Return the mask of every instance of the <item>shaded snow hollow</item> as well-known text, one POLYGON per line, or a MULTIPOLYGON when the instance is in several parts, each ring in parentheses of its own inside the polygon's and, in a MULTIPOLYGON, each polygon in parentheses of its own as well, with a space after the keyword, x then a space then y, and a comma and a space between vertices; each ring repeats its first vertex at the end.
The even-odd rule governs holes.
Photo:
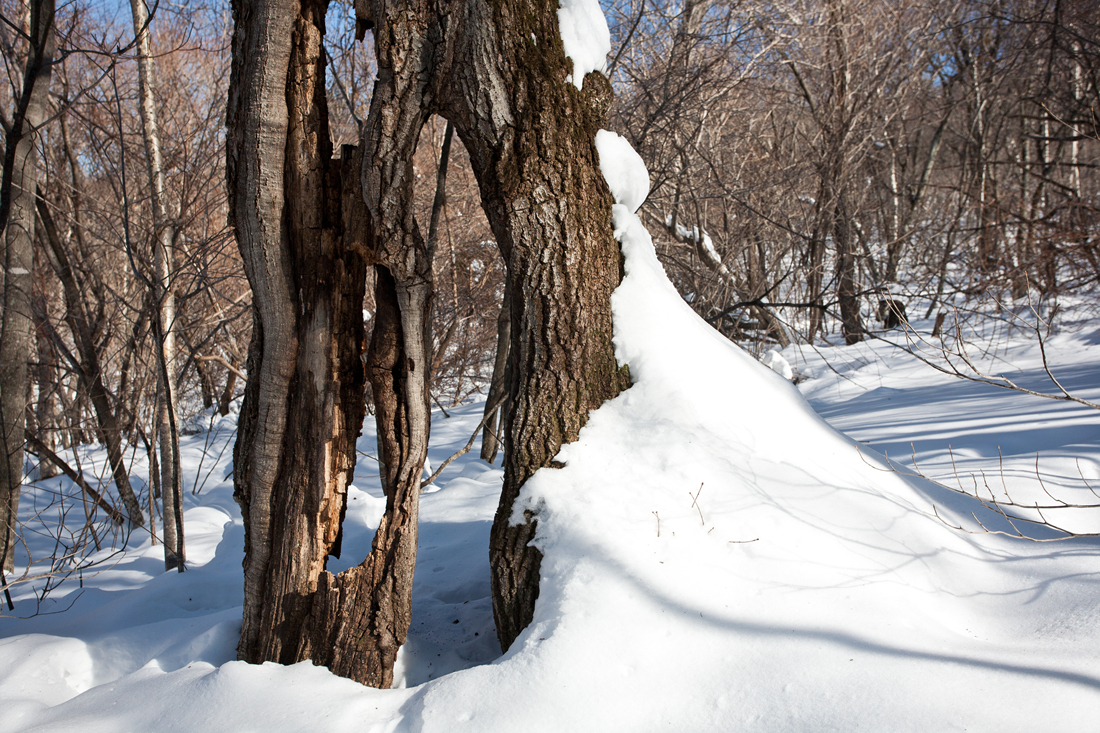
MULTIPOLYGON (((600 132, 601 167, 617 200, 613 224, 625 256, 625 278, 613 297, 616 357, 630 368, 635 385, 594 412, 576 442, 561 448, 562 469, 539 471, 525 486, 518 506, 539 511, 537 544, 545 555, 535 620, 502 658, 486 649, 487 584, 486 541, 500 473, 467 458, 459 475, 425 496, 413 635, 401 662, 408 689, 368 690, 306 663, 287 667, 230 662, 239 618, 241 530, 225 482, 187 513, 189 537, 208 538, 207 564, 182 576, 152 573, 65 615, 4 628, 0 649, 0 730, 335 731, 899 731, 1091 729, 1100 706, 1100 624, 1096 546, 1053 547, 954 532, 933 516, 928 485, 883 470, 878 458, 823 422, 791 384, 719 335, 692 312, 669 283, 636 212, 649 189, 645 166, 619 136, 600 132), (424 653, 435 637, 416 634, 424 620, 437 636, 453 619, 464 662, 424 653), (432 662, 460 670, 433 678, 432 662), (458 576, 445 594, 443 575, 458 576)), ((345 531, 349 555, 367 550, 380 507, 378 491, 356 489, 347 516, 358 532, 345 531)), ((449 423, 437 419, 432 439, 461 444, 479 416, 476 404, 449 423)))

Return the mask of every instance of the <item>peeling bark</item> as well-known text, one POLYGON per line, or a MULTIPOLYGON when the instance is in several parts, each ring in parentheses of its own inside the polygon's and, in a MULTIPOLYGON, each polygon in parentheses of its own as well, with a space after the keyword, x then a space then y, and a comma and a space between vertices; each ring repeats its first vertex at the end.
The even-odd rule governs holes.
POLYGON ((238 657, 250 662, 311 660, 347 677, 378 686, 390 685, 395 654, 407 633, 415 552, 419 480, 427 448, 427 341, 431 296, 430 268, 411 211, 411 155, 422 122, 386 128, 396 118, 372 111, 371 134, 360 149, 345 147, 342 160, 333 160, 325 100, 323 36, 327 0, 275 1, 235 5, 234 68, 229 110, 230 150, 228 171, 235 227, 254 295, 254 336, 236 454, 236 494, 246 521, 245 611, 238 657), (390 307, 389 318, 381 307, 369 356, 376 401, 393 407, 379 409, 380 434, 388 471, 384 481, 391 503, 369 556, 356 568, 334 576, 324 571, 327 556, 340 553, 340 530, 365 408, 362 305, 368 263, 379 263, 379 302, 390 307), (381 176, 361 175, 361 170, 380 168, 381 176))
POLYGON ((620 278, 620 255, 610 227, 611 198, 598 168, 594 139, 611 103, 610 84, 598 73, 587 77, 583 92, 565 81, 572 69, 561 46, 554 0, 447 3, 436 0, 356 2, 360 30, 374 27, 379 74, 361 144, 338 164, 330 160, 321 50, 325 0, 235 2, 234 66, 229 109, 229 181, 234 224, 254 294, 254 336, 236 454, 236 494, 246 521, 246 593, 240 659, 291 662, 308 658, 345 676, 382 688, 391 684, 395 656, 408 631, 417 536, 418 500, 430 424, 428 383, 431 355, 429 333, 433 286, 430 254, 414 215, 412 162, 421 129, 432 113, 450 118, 470 152, 485 206, 508 267, 511 286, 509 368, 511 375, 504 490, 490 545, 498 635, 506 648, 531 618, 538 591, 539 553, 527 544, 534 535, 534 516, 518 526, 508 522, 519 487, 538 469, 550 465, 563 443, 575 440, 589 413, 629 382, 613 358, 610 295, 620 278), (367 559, 337 576, 324 571, 324 557, 337 551, 344 500, 363 403, 359 354, 364 263, 375 264, 377 312, 366 362, 377 409, 379 448, 388 506, 367 559))

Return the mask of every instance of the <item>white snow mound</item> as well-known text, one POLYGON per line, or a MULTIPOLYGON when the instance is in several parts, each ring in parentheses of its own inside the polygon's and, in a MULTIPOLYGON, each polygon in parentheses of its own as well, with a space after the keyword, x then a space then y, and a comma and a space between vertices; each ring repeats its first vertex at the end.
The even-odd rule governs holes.
POLYGON ((616 203, 623 205, 629 209, 630 213, 635 213, 647 199, 650 189, 650 183, 647 169, 640 156, 625 138, 611 131, 601 130, 597 132, 595 143, 599 154, 601 172, 608 184, 616 203))
POLYGON ((573 69, 570 79, 577 89, 582 89, 584 76, 592 71, 606 72, 606 58, 611 50, 611 36, 606 20, 598 0, 561 0, 557 13, 561 37, 567 57, 573 61, 573 69))
POLYGON ((761 360, 764 365, 767 366, 788 381, 794 379, 794 372, 789 362, 777 351, 773 349, 767 352, 761 360))
MULTIPOLYGON (((1028 620, 1088 607, 1072 584, 1038 580, 1046 552, 991 536, 972 537, 944 526, 920 486, 884 469, 879 461, 819 418, 790 383, 720 336, 689 309, 666 278, 645 228, 628 205, 614 206, 614 229, 625 255, 626 277, 613 296, 616 357, 629 367, 635 385, 593 413, 576 442, 563 447, 557 457, 566 467, 539 471, 524 487, 513 521, 526 509, 537 511, 542 580, 534 621, 500 661, 429 683, 410 709, 427 731, 546 731, 767 730, 1021 730, 1085 725, 1100 704, 1100 670, 1095 633, 1086 642, 1048 626, 1036 632, 1028 620)), ((618 197, 624 189, 613 175, 609 183, 618 197)), ((1084 558, 1074 572, 1095 572, 1084 558)))

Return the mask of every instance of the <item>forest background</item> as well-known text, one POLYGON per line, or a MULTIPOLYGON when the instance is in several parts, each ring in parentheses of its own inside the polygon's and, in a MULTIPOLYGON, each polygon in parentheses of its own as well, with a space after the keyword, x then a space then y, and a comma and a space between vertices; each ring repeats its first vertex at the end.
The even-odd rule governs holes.
MULTIPOLYGON (((882 326, 904 326, 905 315, 937 319, 937 337, 992 312, 1030 312, 1044 325, 1057 322, 1061 298, 1094 298, 1100 274, 1097 197, 1100 32, 1092 3, 1055 0, 939 3, 823 2, 666 4, 644 0, 605 5, 614 45, 606 68, 616 95, 609 125, 639 150, 651 173, 651 192, 640 213, 682 298, 716 330, 759 356, 774 347, 882 338, 882 326)), ((4 334, 16 313, 32 321, 22 432, 5 400, 5 440, 27 446, 41 479, 63 471, 84 483, 89 521, 80 532, 57 538, 57 552, 6 583, 67 574, 110 535, 116 543, 137 526, 171 538, 176 517, 159 499, 181 489, 170 444, 206 409, 226 413, 242 389, 250 330, 250 294, 227 221, 224 115, 229 78, 230 10, 220 3, 155 4, 145 26, 119 3, 71 2, 56 9, 56 50, 39 122, 29 136, 38 165, 27 268, 11 261, 18 226, 5 227, 4 334), (113 465, 111 491, 60 456, 64 449, 92 442, 106 445, 113 465), (127 476, 125 453, 139 450, 155 465, 148 484, 127 476), (160 163, 150 143, 146 99, 155 107, 160 163), (13 305, 22 291, 29 307, 13 305)), ((430 397, 445 411, 491 389, 505 332, 503 271, 464 149, 439 119, 427 129, 416 155, 418 218, 438 220, 430 397)), ((356 43, 351 3, 332 2, 327 20, 328 92, 334 148, 358 140, 376 75, 371 45, 356 43)), ((24 77, 34 58, 32 4, 5 0, 0 5, 5 82, 0 91, 7 183, 24 77)), ((182 562, 182 531, 165 545, 167 564, 182 562)), ((41 529, 9 524, 14 534, 41 529)), ((4 358, 5 380, 17 360, 4 358)), ((375 312, 369 289, 364 312, 375 312)))

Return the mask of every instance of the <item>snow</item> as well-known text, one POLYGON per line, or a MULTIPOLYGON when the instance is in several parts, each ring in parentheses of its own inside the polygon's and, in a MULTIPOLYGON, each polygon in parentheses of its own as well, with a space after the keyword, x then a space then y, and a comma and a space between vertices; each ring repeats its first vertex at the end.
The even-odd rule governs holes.
POLYGON ((607 182, 617 203, 626 206, 631 214, 636 213, 649 195, 650 185, 648 172, 642 159, 625 138, 609 130, 598 130, 595 141, 600 161, 601 173, 607 182))
MULTIPOLYGON (((135 537, 125 556, 54 591, 33 618, 0 617, 0 731, 458 731, 727 731, 1090 730, 1100 705, 1100 543, 1091 538, 1050 545, 952 529, 947 522, 976 529, 971 512, 995 530, 1006 525, 977 502, 920 479, 889 470, 881 452, 912 457, 934 478, 950 475, 949 443, 963 472, 997 470, 1001 445, 1010 482, 1026 479, 1025 463, 1039 449, 1052 492, 1082 492, 1071 463, 1091 480, 1100 476, 1097 411, 952 379, 881 342, 815 350, 793 346, 774 356, 809 378, 798 388, 700 321, 667 281, 636 211, 649 178, 616 138, 600 134, 601 165, 616 200, 612 221, 625 257, 625 279, 613 296, 616 353, 635 385, 594 412, 578 438, 558 454, 565 468, 537 472, 522 490, 520 507, 538 511, 537 544, 545 555, 534 622, 502 656, 492 626, 487 545, 503 473, 470 453, 456 460, 423 496, 411 635, 398 660, 398 690, 367 689, 311 665, 247 665, 233 660, 240 619, 243 530, 228 478, 233 415, 184 440, 188 485, 203 486, 184 506, 192 569, 183 575, 162 572, 161 549, 135 537)), ((364 557, 383 509, 372 424, 366 425, 349 502, 340 570, 364 557)), ((1088 399, 1100 399, 1100 335, 1078 330, 1053 336, 1045 346, 1064 382, 1088 399)), ((481 415, 482 402, 434 415, 429 463, 438 465, 470 436, 481 415)), ((1043 379, 1035 345, 1025 332, 1002 336, 986 353, 1018 369, 1028 385, 1043 379)), ((1096 510, 1064 510, 1066 518, 1097 532, 1096 510)), ((36 609, 28 586, 15 586, 18 612, 36 609)), ((103 465, 102 451, 83 456, 86 465, 103 465)), ((66 481, 52 478, 43 488, 70 490, 66 481)))
POLYGON ((611 36, 605 17, 598 0, 559 0, 560 4, 557 13, 561 37, 566 55, 573 63, 573 70, 568 80, 578 89, 582 89, 584 76, 593 71, 606 72, 606 58, 611 50, 611 36))
POLYGON ((768 351, 761 360, 761 363, 770 368, 785 379, 790 380, 794 379, 795 373, 789 362, 777 351, 773 349, 768 351))

